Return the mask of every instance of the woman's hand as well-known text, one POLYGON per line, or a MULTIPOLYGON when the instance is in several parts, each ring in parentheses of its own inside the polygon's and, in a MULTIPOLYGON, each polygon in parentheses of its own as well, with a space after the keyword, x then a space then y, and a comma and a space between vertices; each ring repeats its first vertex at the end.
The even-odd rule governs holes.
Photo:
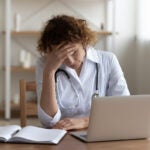
POLYGON ((83 118, 66 118, 61 120, 57 123, 55 124, 53 128, 55 128, 67 130, 80 129, 87 128, 89 123, 89 118, 87 117, 83 118))
POLYGON ((73 44, 68 44, 64 46, 64 44, 61 44, 57 46, 52 46, 52 49, 49 53, 48 51, 47 57, 45 69, 49 71, 53 71, 55 72, 60 66, 68 56, 72 55, 76 50, 75 45, 73 44))

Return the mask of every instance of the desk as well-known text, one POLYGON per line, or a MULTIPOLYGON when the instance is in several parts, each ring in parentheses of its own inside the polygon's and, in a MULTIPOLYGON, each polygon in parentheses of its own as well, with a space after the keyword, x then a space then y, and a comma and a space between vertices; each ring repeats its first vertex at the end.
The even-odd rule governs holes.
POLYGON ((66 135, 58 145, 50 145, 32 144, 20 144, 0 143, 0 149, 3 150, 150 150, 150 140, 137 140, 119 141, 103 142, 87 143, 83 142, 75 138, 70 135, 66 135))

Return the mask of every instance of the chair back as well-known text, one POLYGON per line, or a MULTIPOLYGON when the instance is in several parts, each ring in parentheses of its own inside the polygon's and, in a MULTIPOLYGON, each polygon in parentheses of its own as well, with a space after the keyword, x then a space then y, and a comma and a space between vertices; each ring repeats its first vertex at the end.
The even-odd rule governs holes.
POLYGON ((27 97, 27 92, 35 92, 36 94, 36 85, 35 81, 27 81, 23 79, 24 80, 20 80, 20 123, 22 127, 26 126, 27 122, 27 117, 32 116, 37 116, 37 100, 36 98, 31 100, 28 100, 27 97))

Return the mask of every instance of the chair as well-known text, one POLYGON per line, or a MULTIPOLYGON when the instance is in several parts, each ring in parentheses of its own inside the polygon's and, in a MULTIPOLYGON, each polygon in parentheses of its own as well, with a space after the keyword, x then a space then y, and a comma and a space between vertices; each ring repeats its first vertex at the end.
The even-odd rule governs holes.
POLYGON ((27 101, 27 92, 36 92, 36 86, 35 81, 30 81, 20 80, 20 116, 21 120, 20 118, 20 123, 22 127, 26 126, 27 122, 27 117, 32 116, 37 116, 37 101, 35 98, 33 101, 33 99, 29 101, 28 99, 27 101))

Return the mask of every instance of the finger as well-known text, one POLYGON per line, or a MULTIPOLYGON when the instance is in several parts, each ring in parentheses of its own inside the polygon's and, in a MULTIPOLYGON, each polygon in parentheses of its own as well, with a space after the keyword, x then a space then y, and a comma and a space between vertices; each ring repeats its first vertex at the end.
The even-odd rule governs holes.
POLYGON ((61 120, 59 123, 59 125, 63 127, 68 126, 70 126, 72 124, 71 120, 67 119, 63 119, 65 120, 61 120))
POLYGON ((51 129, 65 129, 59 126, 55 126, 51 129))
POLYGON ((75 51, 73 50, 69 52, 65 51, 56 55, 56 59, 57 57, 59 61, 63 62, 67 57, 72 55, 75 51))
POLYGON ((64 120, 59 121, 58 123, 56 123, 54 127, 60 128, 64 127, 65 123, 66 124, 64 120))
POLYGON ((53 52, 56 58, 59 58, 57 59, 61 61, 61 62, 65 60, 67 57, 68 56, 73 55, 73 53, 78 49, 74 47, 76 46, 73 46, 73 44, 70 45, 68 45, 59 50, 54 50, 53 52))
POLYGON ((58 50, 64 47, 67 43, 65 42, 60 43, 57 47, 56 45, 56 50, 58 50))
POLYGON ((55 54, 56 56, 63 55, 68 55, 75 52, 77 50, 74 48, 67 48, 69 49, 64 49, 60 51, 56 51, 55 54))
POLYGON ((76 46, 76 44, 74 43, 63 42, 61 43, 56 47, 58 48, 60 48, 65 47, 63 48, 67 47, 65 48, 72 46, 76 46))
POLYGON ((56 48, 56 51, 59 52, 68 51, 69 53, 70 50, 77 49, 75 44, 67 44, 67 45, 56 48))
POLYGON ((57 124, 53 126, 53 129, 62 129, 62 127, 58 124, 57 124))
POLYGON ((63 129, 66 130, 71 130, 75 129, 75 126, 73 125, 67 124, 69 125, 64 126, 63 129))
POLYGON ((72 44, 73 45, 67 45, 62 48, 62 49, 66 50, 71 49, 76 49, 76 46, 72 44))
POLYGON ((55 126, 55 128, 57 128, 67 130, 78 129, 78 125, 73 123, 75 121, 71 118, 66 118, 64 119, 59 121, 55 126))
POLYGON ((57 123, 57 124, 61 126, 66 123, 62 120, 57 123))
POLYGON ((61 125, 63 124, 58 124, 54 126, 53 125, 53 129, 65 129, 63 130, 73 129, 75 127, 71 126, 71 124, 64 123, 66 124, 61 125))
POLYGON ((72 126, 72 123, 70 119, 68 118, 66 118, 64 119, 60 121, 58 121, 60 122, 56 125, 60 127, 59 128, 67 129, 68 127, 72 126))

